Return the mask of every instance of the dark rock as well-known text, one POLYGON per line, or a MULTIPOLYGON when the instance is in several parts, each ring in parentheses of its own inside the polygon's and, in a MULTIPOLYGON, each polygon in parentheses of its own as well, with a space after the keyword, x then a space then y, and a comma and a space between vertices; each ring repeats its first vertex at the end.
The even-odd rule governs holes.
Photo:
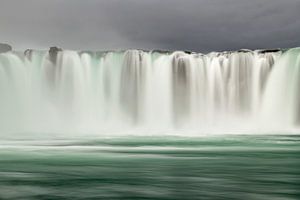
POLYGON ((246 49, 241 49, 237 51, 240 52, 245 53, 252 52, 252 50, 246 49))
POLYGON ((185 50, 184 52, 187 54, 193 54, 195 52, 185 50))
POLYGON ((4 53, 8 52, 12 50, 12 47, 10 45, 2 43, 0 43, 0 53, 4 53))
POLYGON ((32 58, 33 50, 31 49, 26 49, 24 53, 24 54, 30 61, 32 58))
POLYGON ((56 63, 57 56, 58 52, 62 51, 62 49, 57 47, 50 47, 49 52, 49 58, 52 63, 56 63))
POLYGON ((262 50, 258 50, 258 53, 272 53, 281 51, 281 49, 266 49, 262 50))
POLYGON ((156 49, 151 51, 153 53, 167 54, 173 53, 171 52, 173 51, 165 50, 159 50, 156 49))

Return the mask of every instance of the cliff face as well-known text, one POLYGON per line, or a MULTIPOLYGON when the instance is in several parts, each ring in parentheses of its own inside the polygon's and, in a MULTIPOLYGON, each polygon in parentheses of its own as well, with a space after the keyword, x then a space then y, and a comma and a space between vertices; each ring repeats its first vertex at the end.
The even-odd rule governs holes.
POLYGON ((12 50, 12 47, 10 45, 6 44, 0 43, 0 53, 4 53, 12 50))

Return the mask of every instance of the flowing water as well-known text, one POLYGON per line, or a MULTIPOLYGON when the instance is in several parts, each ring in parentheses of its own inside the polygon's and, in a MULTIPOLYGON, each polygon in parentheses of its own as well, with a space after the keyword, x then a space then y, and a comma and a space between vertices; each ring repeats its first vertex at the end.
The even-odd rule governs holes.
POLYGON ((146 52, 139 50, 134 50, 115 52, 92 52, 56 51, 44 52, 28 50, 25 54, 16 52, 0 54, 0 130, 11 133, 28 132, 56 132, 75 134, 84 132, 100 134, 104 132, 146 132, 152 132, 184 130, 188 132, 220 132, 257 132, 292 131, 298 127, 300 120, 299 94, 300 68, 300 48, 295 48, 285 51, 248 51, 202 54, 178 52, 146 52))
POLYGON ((213 52, 207 55, 187 52, 170 52, 133 50, 108 52, 77 52, 52 48, 49 52, 28 50, 24 53, 18 52, 0 53, 0 199, 171 199, 300 199, 300 139, 299 135, 300 113, 300 48, 276 51, 263 51, 213 52))
POLYGON ((272 200, 276 199, 295 200, 300 198, 300 137, 296 135, 268 135, 254 136, 249 135, 229 136, 218 136, 190 138, 184 137, 155 137, 87 138, 78 138, 47 140, 13 140, 1 141, 0 156, 0 199, 129 199, 167 199, 171 200, 194 199, 235 199, 272 200))

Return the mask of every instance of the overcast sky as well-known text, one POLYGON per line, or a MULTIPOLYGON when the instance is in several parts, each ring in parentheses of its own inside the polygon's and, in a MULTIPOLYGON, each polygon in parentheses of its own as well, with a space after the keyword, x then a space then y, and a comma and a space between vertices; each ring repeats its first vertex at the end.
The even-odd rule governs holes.
POLYGON ((149 49, 191 50, 201 52, 229 50, 244 48, 254 49, 261 48, 293 47, 300 46, 300 0, 0 0, 0 42, 10 43, 14 49, 25 49, 29 48, 46 49, 50 46, 58 46, 68 49, 95 50, 120 49, 136 48, 149 49))

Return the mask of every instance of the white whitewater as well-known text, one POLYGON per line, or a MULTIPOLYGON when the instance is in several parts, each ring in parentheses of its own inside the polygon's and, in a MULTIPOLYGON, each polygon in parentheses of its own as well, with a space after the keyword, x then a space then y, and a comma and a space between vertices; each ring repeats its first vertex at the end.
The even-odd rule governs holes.
POLYGON ((26 51, 25 55, 15 52, 11 52, 0 54, 0 132, 20 133, 25 132, 95 133, 100 134, 105 133, 133 131, 144 133, 153 132, 168 132, 172 131, 187 132, 191 131, 197 134, 217 132, 252 132, 259 131, 268 132, 293 130, 297 129, 300 123, 300 48, 295 48, 284 52, 280 51, 276 52, 247 51, 201 54, 178 52, 169 53, 155 52, 147 52, 139 50, 129 50, 125 52, 111 52, 93 53, 69 51, 46 52, 36 51, 26 51))

